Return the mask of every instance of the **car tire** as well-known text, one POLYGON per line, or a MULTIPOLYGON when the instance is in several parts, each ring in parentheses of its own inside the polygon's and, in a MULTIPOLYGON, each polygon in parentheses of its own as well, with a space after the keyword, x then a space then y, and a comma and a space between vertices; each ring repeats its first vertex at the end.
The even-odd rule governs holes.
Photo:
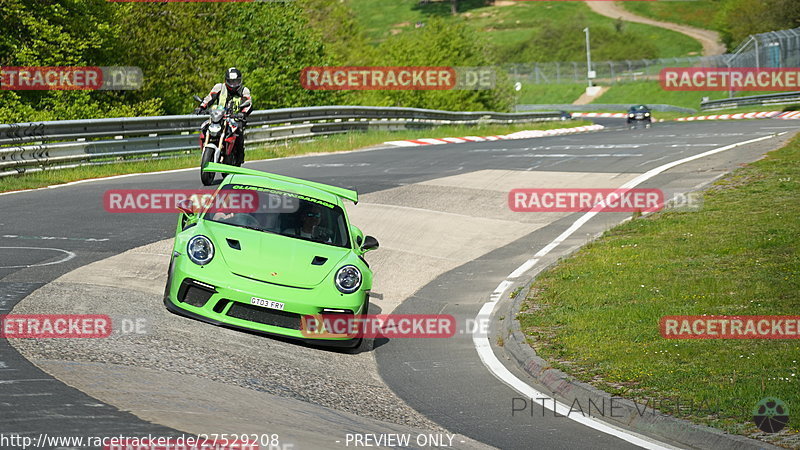
POLYGON ((173 275, 174 265, 174 255, 170 258, 170 262, 168 266, 166 286, 165 285, 164 300, 168 302, 170 293, 173 275))

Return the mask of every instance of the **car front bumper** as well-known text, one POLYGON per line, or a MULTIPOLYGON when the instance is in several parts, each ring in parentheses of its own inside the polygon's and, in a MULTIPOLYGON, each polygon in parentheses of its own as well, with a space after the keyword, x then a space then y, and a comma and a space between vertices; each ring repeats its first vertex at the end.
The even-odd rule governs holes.
POLYGON ((318 345, 351 346, 356 341, 350 336, 317 338, 302 330, 302 316, 321 315, 323 308, 348 310, 356 314, 367 313, 361 309, 367 304, 368 291, 361 290, 353 294, 341 294, 333 287, 321 287, 305 289, 276 285, 231 274, 215 277, 210 274, 203 274, 203 269, 184 259, 180 262, 174 261, 171 266, 163 301, 168 310, 174 313, 216 325, 245 330, 263 334, 287 337, 318 345), (253 305, 250 300, 254 297, 284 303, 284 310, 279 310, 253 305))

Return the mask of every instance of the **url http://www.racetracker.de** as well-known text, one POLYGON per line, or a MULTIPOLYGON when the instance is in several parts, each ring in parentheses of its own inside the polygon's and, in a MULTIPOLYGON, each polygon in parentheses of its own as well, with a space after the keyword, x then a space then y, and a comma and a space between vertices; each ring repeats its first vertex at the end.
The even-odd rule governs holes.
POLYGON ((143 437, 109 436, 60 436, 43 433, 36 435, 27 435, 8 433, 0 433, 0 448, 22 449, 37 448, 100 448, 104 450, 126 450, 130 449, 149 450, 294 450, 294 444, 282 442, 279 435, 266 433, 260 434, 203 434, 196 436, 161 437, 150 435, 143 437))

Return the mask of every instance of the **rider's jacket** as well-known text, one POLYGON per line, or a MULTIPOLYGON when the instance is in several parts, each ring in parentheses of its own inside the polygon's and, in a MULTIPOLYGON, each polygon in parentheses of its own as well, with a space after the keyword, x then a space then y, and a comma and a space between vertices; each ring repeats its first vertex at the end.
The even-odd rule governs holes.
MULTIPOLYGON (((214 104, 222 105, 235 111, 238 110, 238 106, 246 101, 251 100, 250 90, 244 86, 240 86, 236 91, 230 91, 224 83, 217 83, 203 100, 200 107, 205 109, 214 104)), ((252 110, 252 103, 241 111, 245 116, 249 115, 252 110)))

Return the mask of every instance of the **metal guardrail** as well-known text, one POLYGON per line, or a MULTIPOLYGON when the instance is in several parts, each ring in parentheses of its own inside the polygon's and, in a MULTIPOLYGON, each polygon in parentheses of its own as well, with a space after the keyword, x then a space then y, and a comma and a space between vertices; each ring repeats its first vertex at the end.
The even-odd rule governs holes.
MULTIPOLYGON (((11 124, 0 124, 0 176, 68 164, 87 163, 100 159, 134 157, 147 155, 154 157, 172 153, 199 150, 198 129, 207 116, 182 115, 169 116, 38 122, 11 124)), ((519 123, 558 120, 562 118, 561 112, 500 113, 496 112, 457 112, 411 108, 344 106, 326 106, 255 111, 249 117, 246 134, 247 144, 254 144, 359 131, 415 129, 440 125, 457 125, 519 123)))
POLYGON ((733 108, 750 105, 785 105, 800 102, 800 91, 792 92, 739 97, 701 102, 701 110, 713 110, 733 108))
MULTIPOLYGON (((531 111, 554 110, 562 110, 572 112, 581 112, 602 111, 617 110, 620 112, 627 112, 630 107, 635 104, 598 104, 592 103, 583 105, 561 104, 521 104, 516 106, 516 111, 531 111)), ((666 104, 646 104, 652 111, 667 112, 694 113, 698 110, 681 107, 666 104)))

